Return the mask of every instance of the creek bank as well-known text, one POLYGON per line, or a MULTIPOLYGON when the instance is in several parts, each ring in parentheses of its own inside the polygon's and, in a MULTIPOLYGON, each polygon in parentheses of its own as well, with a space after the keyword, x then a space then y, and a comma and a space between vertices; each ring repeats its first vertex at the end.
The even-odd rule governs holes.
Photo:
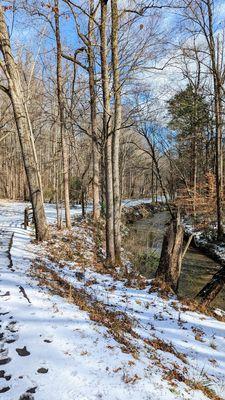
POLYGON ((128 207, 124 206, 122 210, 122 220, 124 224, 131 224, 137 221, 148 218, 152 217, 155 214, 159 212, 166 211, 168 210, 168 207, 163 203, 151 204, 153 203, 143 203, 130 207, 128 207))
MULTIPOLYGON (((170 217, 168 210, 160 212, 151 213, 140 219, 140 213, 137 220, 127 225, 127 231, 123 241, 126 257, 131 263, 134 270, 138 272, 147 279, 153 279, 158 266, 164 233, 170 217)), ((190 246, 183 260, 178 293, 180 297, 193 299, 221 268, 219 262, 214 260, 210 255, 208 256, 204 250, 195 246, 190 246)), ((213 307, 224 309, 225 301, 225 292, 223 289, 213 302, 213 307)), ((188 240, 188 235, 184 238, 188 240)), ((189 234, 193 233, 192 229, 189 234)))
MULTIPOLYGON (((212 234, 208 233, 208 234, 204 231, 195 230, 195 228, 188 221, 184 221, 184 236, 185 242, 192 234, 193 238, 191 242, 191 246, 221 265, 225 267, 225 242, 219 241, 221 242, 216 241, 212 234)), ((151 218, 157 213, 165 211, 168 211, 168 207, 164 203, 160 203, 155 204, 147 203, 143 203, 130 207, 123 207, 122 212, 122 219, 123 223, 129 225, 141 220, 151 218)))
POLYGON ((191 245, 212 259, 217 262, 222 266, 225 267, 225 242, 217 241, 213 238, 213 235, 207 235, 207 233, 203 231, 195 231, 193 226, 190 224, 184 223, 185 233, 185 239, 188 239, 193 234, 193 238, 191 242, 191 245))

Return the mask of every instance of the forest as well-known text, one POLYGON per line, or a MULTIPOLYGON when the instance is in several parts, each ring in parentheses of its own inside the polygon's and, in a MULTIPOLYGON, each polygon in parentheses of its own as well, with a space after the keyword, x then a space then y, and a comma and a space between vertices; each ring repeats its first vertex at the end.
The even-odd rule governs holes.
POLYGON ((225 153, 224 149, 225 109, 225 0, 0 0, 0 392, 2 400, 208 400, 225 400, 225 153))

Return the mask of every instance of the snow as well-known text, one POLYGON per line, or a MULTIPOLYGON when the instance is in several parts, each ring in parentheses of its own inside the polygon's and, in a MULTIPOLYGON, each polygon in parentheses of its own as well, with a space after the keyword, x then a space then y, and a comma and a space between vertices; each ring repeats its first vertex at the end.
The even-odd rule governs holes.
MULTIPOLYGON (((142 204, 150 204, 152 203, 152 199, 150 198, 143 198, 141 199, 131 199, 133 200, 127 199, 122 201, 122 205, 126 207, 133 207, 142 204)), ((165 196, 157 196, 157 201, 160 202, 165 203, 165 196)))
POLYGON ((188 236, 193 235, 193 239, 196 246, 197 247, 206 251, 207 249, 207 253, 214 259, 223 265, 225 262, 225 243, 221 241, 220 244, 216 243, 215 235, 212 235, 212 231, 216 229, 216 227, 211 226, 212 230, 211 232, 207 232, 200 230, 196 229, 191 223, 184 222, 185 231, 188 236))
MULTIPOLYGON (((32 243, 32 231, 21 229, 24 207, 22 203, 5 202, 0 204, 0 318, 1 322, 0 337, 1 350, 0 355, 0 370, 4 372, 5 377, 0 377, 0 390, 2 400, 19 400, 22 395, 31 389, 30 399, 41 400, 53 399, 58 400, 161 400, 184 399, 203 400, 209 397, 200 390, 194 390, 185 382, 177 380, 174 386, 164 376, 175 369, 193 382, 203 384, 214 390, 220 398, 225 399, 225 324, 211 317, 195 312, 187 311, 175 298, 163 299, 156 293, 149 293, 150 284, 144 289, 126 287, 124 281, 118 281, 108 274, 101 274, 94 269, 92 261, 93 243, 91 233, 81 224, 74 228, 74 234, 86 245, 87 251, 85 256, 90 265, 83 269, 74 262, 63 261, 65 265, 63 269, 56 263, 48 261, 49 248, 32 243), (133 322, 133 328, 137 338, 127 333, 126 337, 138 350, 138 359, 129 353, 124 353, 122 345, 116 340, 105 326, 91 320, 87 312, 81 310, 67 299, 54 295, 39 285, 38 279, 30 272, 31 263, 37 257, 45 259, 48 267, 55 271, 75 288, 82 288, 94 298, 98 300, 109 310, 125 312, 133 322), (153 348, 149 343, 159 339, 173 348, 172 352, 153 348), (11 251, 12 263, 10 263, 8 248, 11 239, 13 240, 11 251), (84 273, 84 279, 78 280, 74 271, 84 273), (89 280, 93 280, 92 286, 86 285, 89 280), (22 356, 18 354, 23 349, 22 354, 28 354, 22 356), (8 387, 4 394, 1 390, 8 387)), ((46 209, 48 220, 53 222, 55 215, 54 206, 48 205, 46 209)), ((80 208, 73 208, 73 214, 80 214, 80 208)))
MULTIPOLYGON (((0 205, 1 209, 4 213, 4 218, 1 222, 1 226, 6 226, 15 227, 19 226, 23 223, 24 211, 25 207, 30 205, 30 203, 8 201, 4 200, 0 200, 0 205)), ((128 199, 122 201, 122 206, 127 208, 142 204, 148 204, 152 203, 152 200, 148 198, 141 199, 136 199, 138 200, 132 199, 133 200, 128 199)), ((55 223, 56 219, 56 205, 47 203, 45 205, 46 218, 47 217, 49 223, 55 223)), ((73 218, 82 214, 82 209, 81 205, 76 205, 71 207, 71 217, 73 218)), ((92 211, 92 204, 88 203, 86 208, 86 212, 89 213, 92 211)), ((158 201, 164 201, 164 197, 158 196, 158 201)))

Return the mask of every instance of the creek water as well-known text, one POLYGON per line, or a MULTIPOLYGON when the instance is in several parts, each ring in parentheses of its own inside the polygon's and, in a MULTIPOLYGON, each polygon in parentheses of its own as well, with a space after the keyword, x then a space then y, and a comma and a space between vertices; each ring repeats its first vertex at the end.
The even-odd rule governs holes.
MULTIPOLYGON (((169 220, 170 217, 168 212, 158 212, 152 217, 147 219, 143 219, 135 222, 129 226, 129 233, 125 242, 125 248, 130 254, 134 266, 140 273, 148 278, 153 278, 158 264, 162 245, 163 236, 166 228, 166 224, 169 220)), ((209 281, 212 276, 220 267, 220 265, 196 249, 190 246, 186 254, 182 264, 182 270, 179 285, 179 295, 182 297, 194 298, 203 286, 209 281)), ((211 305, 225 310, 225 290, 224 288, 211 305)))

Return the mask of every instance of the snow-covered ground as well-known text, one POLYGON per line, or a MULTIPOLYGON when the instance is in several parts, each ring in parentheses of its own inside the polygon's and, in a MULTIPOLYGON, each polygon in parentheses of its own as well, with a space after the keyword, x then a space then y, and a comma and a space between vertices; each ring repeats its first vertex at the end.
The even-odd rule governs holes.
MULTIPOLYGON (((113 279, 110 275, 97 272, 93 266, 94 245, 90 231, 81 224, 72 231, 80 252, 85 248, 85 266, 75 261, 63 261, 64 268, 60 268, 58 263, 48 261, 48 252, 60 250, 60 242, 57 238, 50 244, 52 248, 37 246, 31 242, 31 232, 21 229, 23 217, 24 203, 0 203, 0 318, 1 322, 0 337, 0 395, 3 400, 33 399, 38 400, 132 400, 209 399, 225 399, 225 323, 208 316, 186 310, 176 299, 163 299, 155 293, 149 293, 149 284, 144 290, 124 286, 126 282, 113 279), (48 267, 69 283, 71 288, 85 291, 87 295, 99 302, 105 311, 125 314, 132 322, 132 332, 124 332, 124 338, 136 351, 135 355, 113 335, 103 321, 97 322, 90 318, 90 314, 71 302, 69 294, 64 297, 54 295, 45 288, 39 285, 39 280, 30 271, 31 263, 38 256, 40 266, 43 259, 48 267)), ((53 222, 55 218, 54 206, 48 205, 46 211, 49 221, 53 222)), ((72 213, 80 213, 77 207, 72 213)))
MULTIPOLYGON (((0 209, 2 216, 4 213, 4 218, 1 219, 1 226, 20 226, 23 222, 24 214, 24 210, 26 206, 30 206, 30 203, 16 202, 8 201, 0 199, 0 209)), ((123 200, 122 203, 123 207, 133 207, 137 205, 143 204, 148 204, 153 203, 151 199, 145 198, 147 199, 141 199, 123 200)), ((54 204, 50 204, 46 203, 45 208, 46 215, 49 223, 55 223, 56 219, 56 208, 54 204)), ((73 217, 81 215, 82 211, 81 205, 77 205, 71 208, 71 215, 73 219, 73 217)), ((92 211, 92 205, 88 204, 86 208, 86 212, 88 213, 92 211)), ((163 201, 163 197, 158 197, 158 201, 163 201)))

